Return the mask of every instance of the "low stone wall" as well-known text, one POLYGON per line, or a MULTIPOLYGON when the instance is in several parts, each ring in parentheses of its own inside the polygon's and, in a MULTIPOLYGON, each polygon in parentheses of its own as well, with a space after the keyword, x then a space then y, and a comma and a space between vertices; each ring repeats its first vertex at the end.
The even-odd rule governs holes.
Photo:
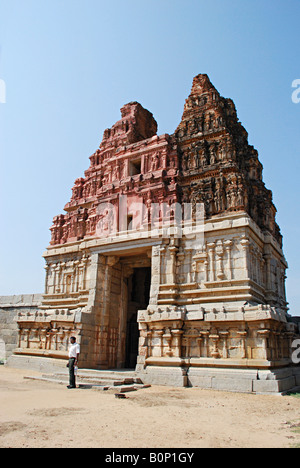
POLYGON ((20 311, 24 313, 37 311, 40 305, 42 298, 42 294, 33 294, 31 295, 0 296, 0 362, 6 361, 13 353, 18 344, 18 333, 17 316, 20 311))

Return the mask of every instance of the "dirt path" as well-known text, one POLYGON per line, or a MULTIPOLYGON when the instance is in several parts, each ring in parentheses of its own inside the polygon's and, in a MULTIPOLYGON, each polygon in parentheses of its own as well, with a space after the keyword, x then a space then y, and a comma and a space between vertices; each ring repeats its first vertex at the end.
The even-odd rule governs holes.
POLYGON ((116 399, 113 394, 87 389, 68 390, 61 385, 24 379, 24 375, 32 375, 32 372, 11 369, 0 366, 0 448, 13 447, 75 447, 136 448, 267 447, 287 447, 300 446, 300 397, 260 396, 212 391, 190 388, 152 387, 127 394, 127 399, 116 399))

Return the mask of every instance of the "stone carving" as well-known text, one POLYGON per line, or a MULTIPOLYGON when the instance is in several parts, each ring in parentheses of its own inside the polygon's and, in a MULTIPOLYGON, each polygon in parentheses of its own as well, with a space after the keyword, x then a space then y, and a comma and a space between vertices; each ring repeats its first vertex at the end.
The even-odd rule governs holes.
MULTIPOLYGON (((112 210, 108 209, 105 216, 102 209, 101 215, 95 215, 95 207, 102 205, 104 196, 106 205, 114 205, 116 198, 123 194, 134 196, 138 195, 141 202, 147 206, 150 200, 154 203, 168 202, 172 200, 175 204, 179 200, 180 192, 176 184, 176 180, 179 170, 179 163, 176 143, 173 136, 165 135, 160 137, 156 136, 157 124, 150 112, 146 110, 138 103, 133 102, 126 105, 121 109, 122 119, 110 129, 105 130, 102 142, 99 149, 90 158, 91 166, 85 173, 85 178, 77 179, 72 190, 72 197, 70 201, 65 207, 67 214, 55 217, 51 229, 51 245, 65 244, 73 240, 79 240, 86 237, 107 235, 109 230, 114 233, 119 227, 115 225, 119 212, 112 214, 112 210), (115 229, 108 229, 113 222, 115 229), (113 215, 114 220, 110 219, 113 215)), ((149 216, 145 212, 145 221, 150 222, 149 216)))
POLYGON ((248 135, 238 119, 233 101, 222 97, 211 83, 207 75, 199 75, 194 78, 191 94, 186 101, 181 122, 175 133, 181 158, 182 176, 180 183, 185 187, 193 176, 192 190, 189 195, 193 198, 202 199, 205 204, 207 217, 221 212, 243 210, 249 213, 258 225, 272 233, 280 243, 281 237, 279 229, 275 221, 276 210, 273 204, 271 192, 267 190, 262 180, 262 166, 258 159, 257 151, 248 144, 248 135))

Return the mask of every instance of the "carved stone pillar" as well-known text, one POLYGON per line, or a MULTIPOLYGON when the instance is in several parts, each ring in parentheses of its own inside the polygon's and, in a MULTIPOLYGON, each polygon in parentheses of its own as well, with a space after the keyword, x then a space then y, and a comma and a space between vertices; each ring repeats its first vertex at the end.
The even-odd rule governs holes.
POLYGON ((145 357, 151 357, 152 355, 152 332, 153 334, 152 330, 149 330, 147 333, 147 356, 145 357))
POLYGON ((214 280, 215 282, 215 243, 210 243, 207 245, 208 249, 209 268, 209 281, 213 282, 214 280))
POLYGON ((184 330, 175 329, 171 331, 174 338, 174 356, 177 357, 181 357, 182 352, 181 349, 182 336, 184 332, 182 331, 184 330))
POLYGON ((54 282, 53 293, 55 294, 60 292, 60 285, 59 287, 60 279, 60 273, 61 269, 60 264, 57 264, 55 268, 54 269, 54 282))
POLYGON ((45 294, 48 294, 48 277, 50 269, 50 265, 46 264, 44 268, 45 268, 45 273, 46 271, 45 278, 45 294))
POLYGON ((160 357, 163 357, 163 340, 164 330, 158 330, 157 329, 156 334, 159 338, 160 340, 160 357))
POLYGON ((268 345, 268 341, 270 334, 270 330, 266 329, 262 329, 264 330, 259 330, 257 331, 257 335, 262 338, 263 350, 264 357, 267 361, 269 357, 268 345))
POLYGON ((151 263, 152 271, 150 295, 150 305, 156 305, 159 292, 159 290, 161 282, 161 259, 163 254, 161 251, 161 247, 159 246, 153 246, 152 249, 152 258, 151 263))
POLYGON ((192 275, 192 258, 193 248, 186 248, 185 251, 188 262, 187 262, 189 266, 187 276, 187 283, 191 283, 193 282, 192 275))
POLYGON ((250 275, 250 267, 249 252, 250 240, 245 237, 244 236, 241 240, 241 245, 243 250, 244 256, 244 277, 245 279, 249 279, 250 275))
POLYGON ((52 331, 52 335, 54 340, 53 347, 52 349, 57 350, 58 348, 58 329, 56 327, 56 323, 53 327, 52 331))
POLYGON ((226 240, 224 243, 225 250, 227 259, 226 272, 227 270, 227 278, 228 280, 232 280, 233 278, 232 259, 232 248, 233 244, 232 240, 226 240))
POLYGON ((176 257, 178 250, 179 249, 175 246, 170 246, 169 249, 171 257, 171 284, 176 284, 176 257))
POLYGON ((219 331, 219 334, 223 340, 223 344, 222 353, 223 358, 226 359, 228 358, 228 349, 227 342, 229 334, 230 333, 226 330, 224 331, 219 331))
POLYGON ((66 264, 67 263, 63 262, 59 264, 58 271, 58 280, 56 292, 59 293, 61 293, 63 290, 63 272, 65 268, 66 264))
POLYGON ((266 290, 270 291, 272 289, 271 280, 271 254, 264 254, 263 256, 265 261, 266 275, 266 290))
POLYGON ((223 258, 224 252, 223 248, 222 241, 217 241, 215 253, 216 253, 216 261, 217 279, 219 280, 223 280, 225 275, 224 276, 223 263, 223 258))
POLYGON ((209 263, 206 259, 204 262, 204 274, 205 276, 204 281, 207 282, 208 280, 208 267, 209 263))
POLYGON ((183 249, 182 250, 182 246, 177 254, 177 261, 178 275, 178 279, 179 283, 186 283, 184 271, 184 267, 185 253, 183 249))
POLYGON ((241 330, 237 331, 237 333, 241 338, 240 351, 240 356, 242 359, 246 359, 247 358, 246 343, 246 337, 248 334, 249 333, 245 330, 241 330))
POLYGON ((202 345, 203 339, 200 335, 200 337, 196 339, 198 345, 199 353, 199 358, 201 358, 202 352, 202 345))
POLYGON ((86 279, 87 271, 88 259, 85 255, 82 259, 83 270, 82 283, 82 288, 83 290, 86 289, 86 279))
POLYGON ((45 349, 46 351, 47 347, 47 329, 43 328, 40 333, 40 349, 45 349))
POLYGON ((166 350, 166 354, 169 358, 170 357, 173 355, 172 346, 171 348, 172 340, 172 335, 170 331, 170 329, 167 329, 165 334, 163 335, 163 339, 167 341, 168 347, 167 352, 166 350))
POLYGON ((210 333, 208 330, 204 330, 200 332, 201 334, 201 338, 203 335, 203 341, 204 339, 203 345, 203 349, 205 354, 204 357, 209 357, 209 342, 208 338, 210 333))
POLYGON ((214 333, 210 334, 209 337, 212 341, 213 343, 213 349, 211 353, 211 356, 214 358, 219 358, 220 356, 218 346, 219 341, 220 337, 215 331, 214 333))

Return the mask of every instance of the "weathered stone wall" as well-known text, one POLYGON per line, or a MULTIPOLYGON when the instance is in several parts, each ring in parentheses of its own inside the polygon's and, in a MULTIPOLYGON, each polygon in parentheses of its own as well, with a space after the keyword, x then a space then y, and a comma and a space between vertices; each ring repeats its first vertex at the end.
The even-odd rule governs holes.
POLYGON ((0 296, 0 361, 5 361, 11 356, 18 345, 18 327, 17 320, 19 312, 26 313, 30 312, 31 313, 37 311, 42 299, 42 295, 38 294, 34 294, 30 295, 0 296))

